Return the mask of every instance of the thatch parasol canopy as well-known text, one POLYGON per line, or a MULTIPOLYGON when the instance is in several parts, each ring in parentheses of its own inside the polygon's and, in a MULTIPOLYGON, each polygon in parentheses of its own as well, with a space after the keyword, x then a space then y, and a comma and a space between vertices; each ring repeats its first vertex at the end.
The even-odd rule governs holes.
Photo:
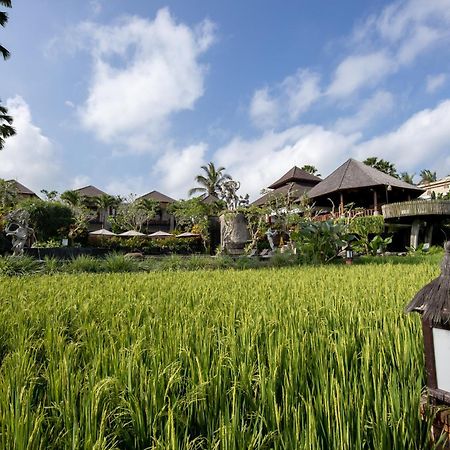
POLYGON ((149 237, 154 238, 162 238, 173 237, 173 234, 162 231, 158 231, 149 235, 149 237))
POLYGON ((186 232, 185 232, 175 236, 178 238, 189 238, 200 237, 200 235, 196 233, 186 232))
POLYGON ((132 237, 141 236, 141 237, 146 236, 145 234, 134 230, 130 230, 119 234, 118 236, 128 237, 132 237))
POLYGON ((116 234, 106 229, 102 228, 101 229, 94 231, 90 232, 89 235, 98 236, 117 236, 116 234))
POLYGON ((423 315, 423 319, 432 322, 433 324, 446 323, 450 323, 450 241, 445 244, 445 255, 441 264, 441 275, 435 279, 420 290, 415 296, 406 308, 406 312, 418 312, 423 315))

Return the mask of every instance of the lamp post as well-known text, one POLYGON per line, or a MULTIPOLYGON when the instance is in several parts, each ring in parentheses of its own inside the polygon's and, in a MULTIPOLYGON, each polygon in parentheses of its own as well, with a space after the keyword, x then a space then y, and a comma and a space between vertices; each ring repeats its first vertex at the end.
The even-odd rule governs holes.
POLYGON ((348 245, 345 251, 345 262, 347 265, 351 265, 353 262, 354 253, 350 245, 348 245))
MULTIPOLYGON (((406 308, 406 312, 417 312, 421 314, 424 345, 428 400, 431 409, 435 408, 437 413, 432 432, 435 441, 442 432, 447 433, 447 443, 450 438, 450 241, 444 245, 445 255, 441 265, 441 272, 440 276, 424 287, 418 292, 406 308)), ((450 444, 448 443, 444 448, 450 448, 450 444)))

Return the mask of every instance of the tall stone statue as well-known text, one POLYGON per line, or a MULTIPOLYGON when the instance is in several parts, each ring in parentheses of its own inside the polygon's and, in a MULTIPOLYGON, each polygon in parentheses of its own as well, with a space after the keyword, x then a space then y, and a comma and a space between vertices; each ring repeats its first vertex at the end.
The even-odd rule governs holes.
POLYGON ((23 256, 24 248, 28 239, 34 232, 34 230, 28 226, 30 216, 28 212, 22 209, 20 209, 10 213, 6 216, 7 224, 5 231, 7 236, 12 236, 12 242, 13 256, 23 256))

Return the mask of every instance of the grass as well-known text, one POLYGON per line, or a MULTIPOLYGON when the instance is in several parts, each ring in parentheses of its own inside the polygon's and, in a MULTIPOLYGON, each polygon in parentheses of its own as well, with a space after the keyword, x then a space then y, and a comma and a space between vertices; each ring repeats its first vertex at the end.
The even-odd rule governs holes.
POLYGON ((167 270, 163 272, 5 277, 0 278, 0 448, 11 449, 403 449, 425 449, 428 425, 419 419, 419 401, 424 382, 423 356, 419 318, 402 312, 405 305, 420 287, 437 275, 439 266, 426 260, 413 265, 367 264, 362 265, 245 270, 199 270, 194 272, 167 270))

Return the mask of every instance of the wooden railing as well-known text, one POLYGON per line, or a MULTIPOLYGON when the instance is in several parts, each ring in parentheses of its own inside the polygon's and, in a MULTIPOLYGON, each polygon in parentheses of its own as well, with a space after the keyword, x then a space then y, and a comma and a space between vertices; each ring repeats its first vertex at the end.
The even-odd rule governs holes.
POLYGON ((357 208, 357 209, 345 211, 342 213, 337 212, 333 213, 319 214, 314 217, 313 216, 313 220, 322 222, 323 221, 332 220, 340 218, 344 218, 349 219, 356 217, 364 217, 368 216, 381 215, 380 210, 376 209, 369 209, 357 208))
POLYGON ((385 205, 382 207, 383 215, 386 218, 420 216, 435 215, 446 215, 450 216, 450 201, 442 200, 414 200, 416 201, 399 202, 385 205))

